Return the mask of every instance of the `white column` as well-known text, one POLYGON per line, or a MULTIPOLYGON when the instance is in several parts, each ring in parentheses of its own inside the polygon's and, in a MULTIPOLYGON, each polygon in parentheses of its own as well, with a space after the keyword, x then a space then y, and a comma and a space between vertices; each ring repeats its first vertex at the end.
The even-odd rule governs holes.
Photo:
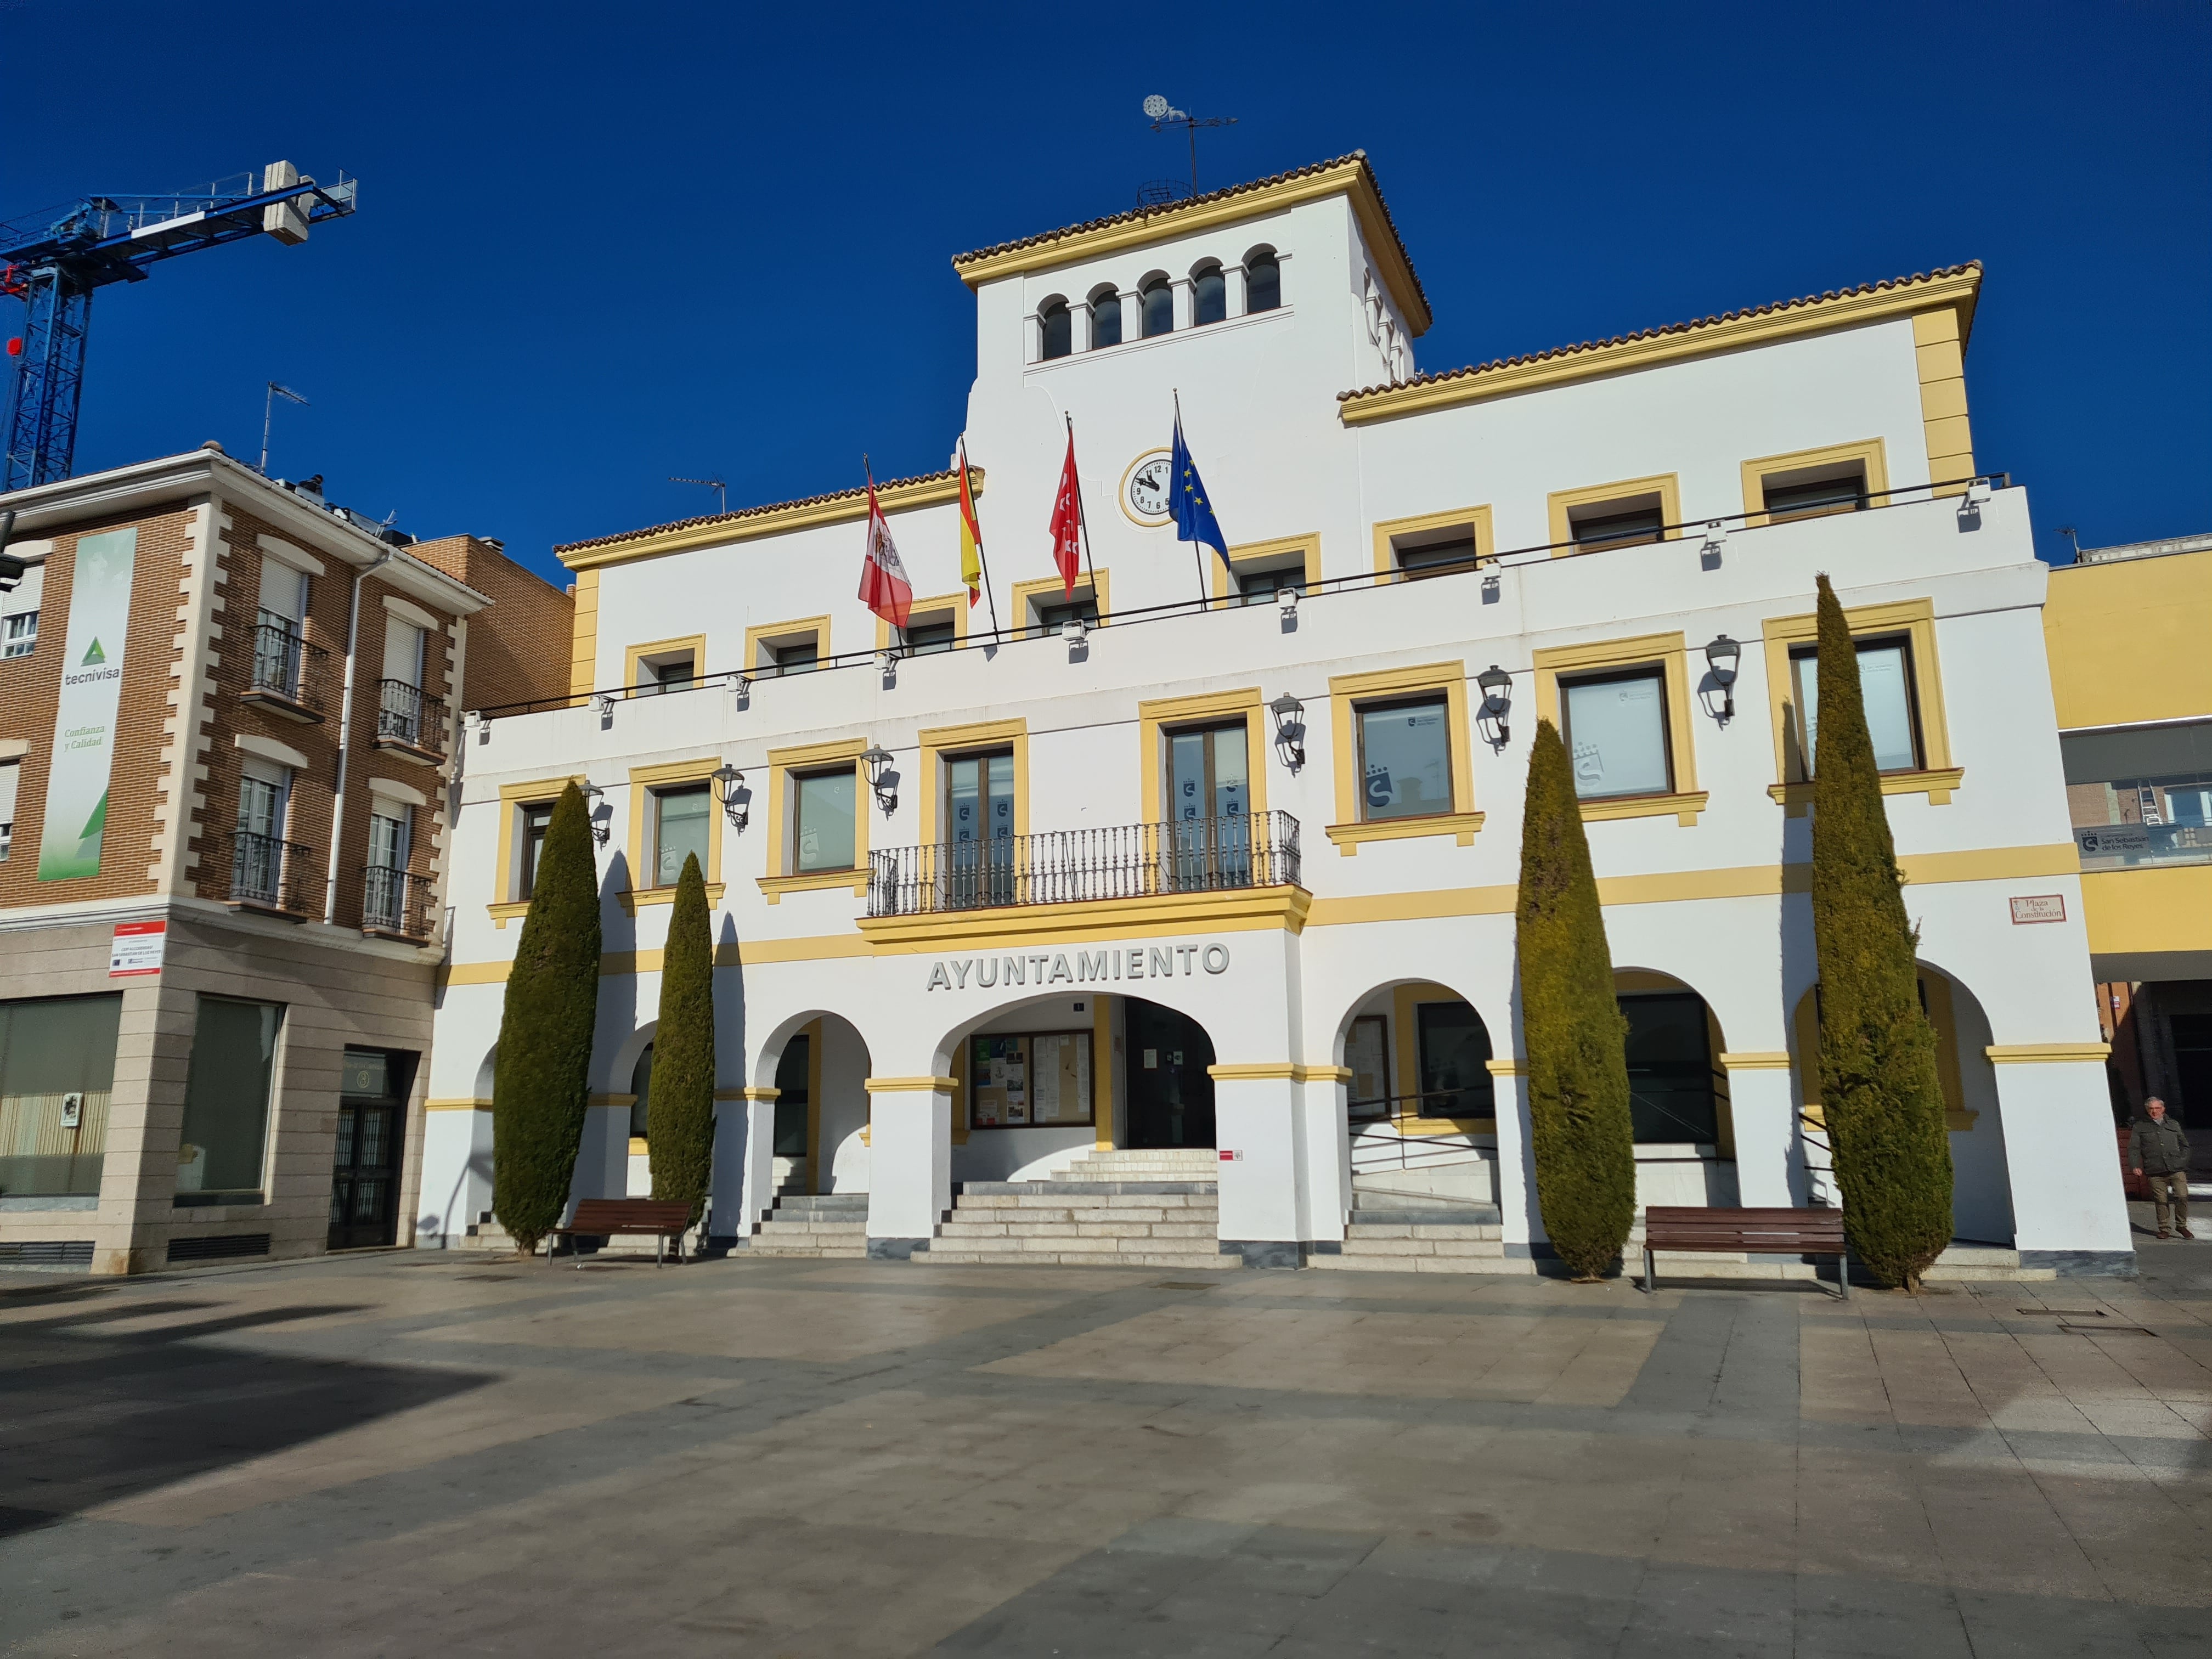
POLYGON ((1297 1091, 1300 1164, 1298 1237, 1306 1242, 1340 1242, 1345 1236, 1345 1217, 1352 1204, 1352 1175, 1347 1105, 1352 1072, 1346 1066, 1313 1066, 1293 1077, 1297 1091))
POLYGON ((1070 302, 1071 355, 1080 354, 1091 349, 1091 313, 1089 305, 1078 301, 1070 302))
POLYGON ((1226 316, 1233 319, 1248 313, 1247 270, 1242 264, 1224 267, 1225 284, 1226 316))
POLYGON ((1727 1074, 1739 1186, 1739 1203, 1745 1207, 1802 1207, 1806 1201, 1805 1180, 1795 1118, 1789 1054, 1784 1051, 1723 1053, 1718 1058, 1727 1074))
POLYGON ((870 1077, 865 1084, 871 1097, 872 1122, 868 1226, 868 1255, 879 1259, 907 1259, 916 1245, 935 1237, 939 1222, 952 1206, 950 1176, 951 1104, 957 1081, 944 1075, 913 1077, 870 1077))
POLYGON ((459 1246, 480 1213, 490 1206, 492 1115, 488 1105, 442 1106, 424 1113, 421 1160, 422 1188, 416 1206, 415 1243, 417 1248, 440 1249, 459 1246))
POLYGON ((710 1199, 710 1232, 717 1238, 745 1238, 774 1201, 773 1147, 776 1088, 745 1088, 718 1092, 710 1199))
POLYGON ((1024 363, 1033 364, 1042 361, 1042 319, 1033 311, 1024 319, 1024 363))
POLYGON ((1986 1051, 1994 1066, 2014 1221, 2014 1243, 2023 1266, 2053 1266, 2062 1273, 2106 1273, 2132 1270, 2134 1248, 2115 1148, 2102 1042, 1993 1046, 1986 1051))
POLYGON ((572 1179, 571 1200, 627 1196, 629 1115, 635 1097, 623 1094, 592 1096, 572 1179))
POLYGON ((1190 278, 1185 276, 1170 279, 1173 308, 1173 327, 1176 331, 1184 331, 1194 326, 1194 288, 1190 278))
POLYGON ((1248 1266, 1296 1267, 1301 1266, 1299 1113, 1292 1067, 1287 1061, 1250 1065, 1218 1065, 1208 1067, 1214 1083, 1218 1179, 1218 1237, 1240 1248, 1248 1266))
POLYGON ((1126 290, 1118 295, 1121 328, 1121 341, 1125 343, 1141 337, 1142 325, 1141 295, 1135 290, 1126 290))
POLYGON ((1535 1186, 1526 1061, 1495 1058, 1486 1064, 1493 1079, 1498 1166, 1497 1182, 1501 1219, 1501 1238, 1509 1258, 1531 1259, 1535 1246, 1549 1243, 1540 1220, 1535 1186))

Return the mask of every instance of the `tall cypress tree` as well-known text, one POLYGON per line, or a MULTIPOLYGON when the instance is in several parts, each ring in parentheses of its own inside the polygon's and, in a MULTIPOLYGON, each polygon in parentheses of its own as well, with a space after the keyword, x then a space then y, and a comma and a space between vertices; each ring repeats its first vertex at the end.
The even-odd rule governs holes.
POLYGON ((1918 1000, 1916 929, 1909 923, 1864 708, 1855 644, 1828 577, 1818 577, 1818 684, 1813 794, 1811 893, 1820 992, 1821 1098, 1850 1249, 1881 1284, 1912 1289, 1952 1237, 1953 1176, 1933 1030, 1918 1000))
POLYGON ((696 854, 687 854, 674 898, 665 951, 649 1095, 648 1150, 653 1198, 687 1201, 692 1223, 697 1223, 708 1196, 713 1151, 716 1060, 713 987, 714 954, 708 902, 696 854))
POLYGON ((571 781, 554 808, 536 871, 532 895, 507 985, 494 1087, 494 1212, 503 1227, 526 1255, 556 1224, 568 1202, 588 1103, 588 1071, 594 1031, 601 945, 598 880, 585 798, 571 781))
POLYGON ((1528 1056, 1532 1140, 1541 1219, 1555 1250, 1579 1282, 1599 1279, 1610 1269, 1626 1242, 1635 1212, 1635 1170, 1625 1046, 1626 1023, 1619 1009, 1598 895, 1566 747, 1550 720, 1539 720, 1533 744, 1525 800, 1516 930, 1522 1018, 1528 1056))

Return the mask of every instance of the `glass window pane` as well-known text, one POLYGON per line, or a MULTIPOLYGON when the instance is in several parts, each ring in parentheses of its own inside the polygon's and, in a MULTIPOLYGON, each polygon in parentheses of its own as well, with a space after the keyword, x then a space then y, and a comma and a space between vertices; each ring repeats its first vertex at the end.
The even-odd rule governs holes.
POLYGON ((95 1195, 99 1192, 122 1002, 121 994, 33 1000, 0 1005, 0 1193, 19 1196, 95 1195))
MULTIPOLYGON (((1901 639, 1859 644, 1856 652, 1866 720, 1879 771, 1912 770, 1919 764, 1911 697, 1909 647, 1901 639)), ((1803 775, 1809 779, 1817 755, 1818 695, 1818 660, 1816 653, 1808 653, 1792 658, 1803 775)))
POLYGON ((956 625, 951 621, 933 623, 921 623, 912 625, 905 632, 906 648, 911 655, 932 654, 952 651, 956 645, 956 625))
POLYGON ((1489 1117, 1494 1114, 1494 1081, 1486 1067, 1492 1051, 1487 1030, 1476 1011, 1462 1002, 1419 1004, 1417 1007, 1418 1045, 1421 1074, 1419 1115, 1435 1117, 1489 1117))
POLYGON ((1867 493, 1863 471, 1854 471, 1847 475, 1815 482, 1784 484, 1767 480, 1763 485, 1763 503, 1769 514, 1778 519, 1839 510, 1856 510, 1867 506, 1867 493))
POLYGON ((800 872, 854 867, 855 861, 855 773, 847 770, 799 777, 794 780, 796 799, 796 870, 800 872))
POLYGON ((1142 332, 1146 338, 1171 332, 1173 328, 1173 299, 1171 287, 1162 281, 1146 289, 1142 296, 1142 332))
POLYGON ((189 1068, 178 1164, 177 1191, 181 1202, 260 1201, 274 1050, 283 1013, 283 1006, 201 996, 189 1068))
POLYGON ((633 1102, 631 1106, 629 1134, 635 1138, 644 1138, 649 1135, 648 1123, 651 1078, 655 1044, 648 1042, 634 1066, 631 1079, 633 1102))
POLYGON ((1092 328, 1091 343, 1093 349, 1121 343, 1121 301, 1118 294, 1103 293, 1091 301, 1092 328))
POLYGON ((1067 356, 1071 349, 1071 313, 1066 304, 1055 304, 1042 313, 1042 356, 1048 360, 1067 356))
POLYGON ((1397 550, 1397 561, 1401 570, 1426 574, 1474 568, 1477 559, 1477 544, 1471 534, 1462 538, 1397 550))
POLYGON ((1563 702, 1577 796, 1586 799, 1668 793, 1671 787, 1662 676, 1656 672, 1646 675, 1563 685, 1563 702))
POLYGON ((1358 710, 1363 781, 1362 817, 1368 821, 1449 813, 1452 801, 1446 702, 1439 700, 1358 710))
POLYGON ((379 1100, 392 1097, 389 1056, 385 1051, 360 1050, 347 1047, 342 1055, 341 1094, 379 1100))
POLYGON ((811 1038, 803 1033, 790 1037, 779 1060, 775 1085, 780 1092, 775 1109, 773 1156, 802 1159, 808 1155, 808 1127, 811 1064, 811 1038))
POLYGON ((532 896, 535 877, 553 809, 550 804, 525 807, 522 811, 523 845, 521 850, 517 894, 518 898, 527 900, 532 896))
POLYGON ((818 641, 811 640, 804 642, 772 647, 773 669, 778 676, 813 671, 817 665, 819 656, 818 641))
POLYGON ((1658 539, 1663 522, 1662 509, 1656 506, 1627 511, 1603 512, 1571 520, 1571 533, 1576 544, 1584 549, 1626 545, 1658 539))
POLYGON ((703 878, 708 866, 708 840, 712 811, 707 787, 703 785, 656 792, 658 829, 653 884, 659 887, 672 887, 680 878, 686 854, 696 854, 703 878))
POLYGON ((1692 993, 1621 995, 1618 1005, 1629 1024, 1625 1049, 1630 1083, 1633 1139, 1640 1143, 1714 1144, 1717 1137, 1717 1118, 1706 1012, 1703 1000, 1692 993))
POLYGON ((1194 323, 1204 325, 1224 320, 1226 314, 1226 282, 1220 268, 1213 267, 1200 272, 1194 281, 1194 323))
POLYGON ((1276 308, 1280 304, 1279 265, 1273 255, 1265 255, 1253 260, 1248 267, 1247 282, 1247 311, 1254 313, 1276 308))

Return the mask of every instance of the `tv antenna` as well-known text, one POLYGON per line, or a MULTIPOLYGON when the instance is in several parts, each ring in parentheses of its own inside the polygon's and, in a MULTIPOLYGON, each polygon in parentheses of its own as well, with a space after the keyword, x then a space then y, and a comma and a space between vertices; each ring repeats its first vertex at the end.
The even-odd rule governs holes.
POLYGON ((1190 149, 1190 190, 1194 198, 1200 191, 1196 160, 1196 131, 1200 128, 1217 128, 1237 124, 1238 118, 1198 118, 1173 106, 1164 96, 1155 94, 1146 97, 1142 106, 1143 112, 1153 124, 1154 131, 1177 125, 1184 126, 1188 137, 1190 149))
POLYGON ((726 483, 718 474, 704 478, 681 477, 671 476, 669 482, 701 486, 714 489, 718 493, 719 511, 724 514, 727 514, 726 499, 726 483))
POLYGON ((300 406, 311 406, 306 398, 291 389, 271 380, 268 381, 264 404, 264 423, 260 457, 259 471, 267 477, 274 402, 280 397, 300 406))

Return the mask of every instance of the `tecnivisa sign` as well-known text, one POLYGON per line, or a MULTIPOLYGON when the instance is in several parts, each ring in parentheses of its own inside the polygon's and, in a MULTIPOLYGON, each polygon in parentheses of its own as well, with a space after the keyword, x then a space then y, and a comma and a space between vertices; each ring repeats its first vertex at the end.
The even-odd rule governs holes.
POLYGON ((137 530, 130 528, 80 537, 74 556, 62 676, 42 827, 38 877, 42 881, 97 875, 100 868, 134 576, 137 530))
POLYGON ((994 953, 933 961, 925 990, 957 991, 1060 984, 1085 984, 1223 974, 1231 967, 1231 953, 1225 944, 1212 942, 1200 944, 1110 945, 1097 951, 1033 951, 1019 954, 994 953))

